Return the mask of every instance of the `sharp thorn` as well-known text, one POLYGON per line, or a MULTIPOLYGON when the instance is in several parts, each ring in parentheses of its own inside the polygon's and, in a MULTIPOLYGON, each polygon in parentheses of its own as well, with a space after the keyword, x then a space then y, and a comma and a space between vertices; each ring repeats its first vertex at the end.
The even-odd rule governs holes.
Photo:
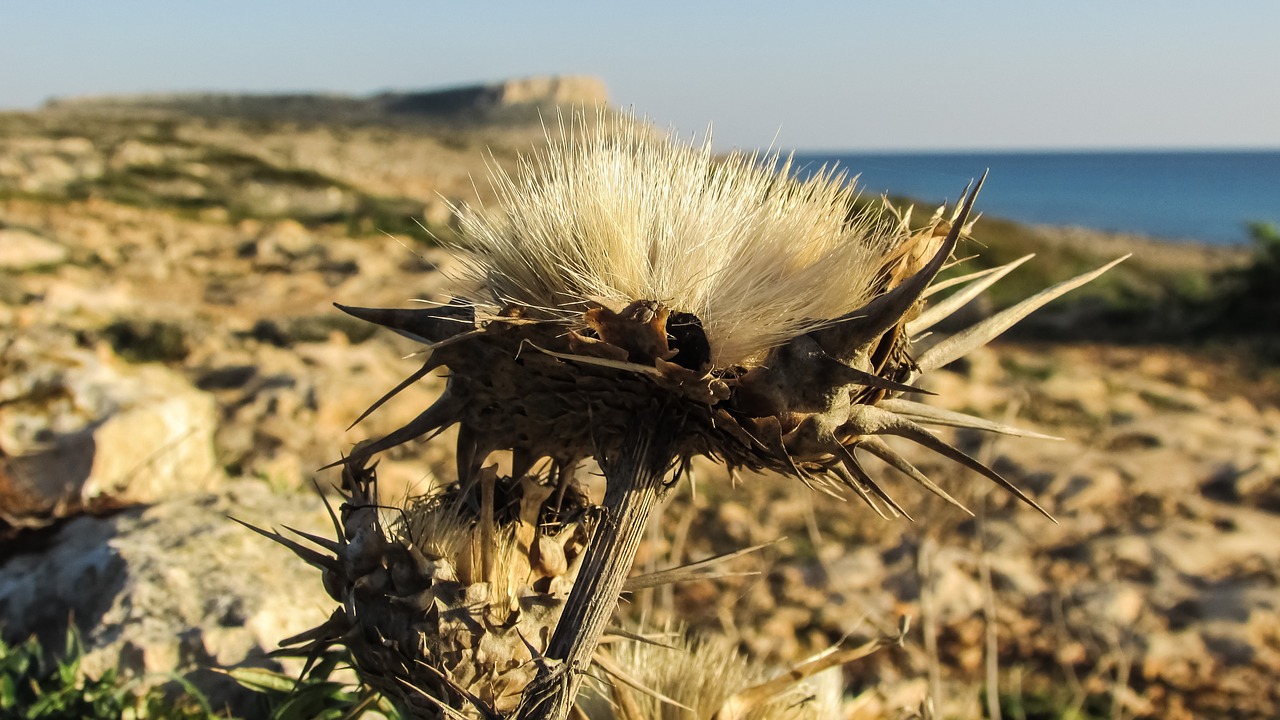
POLYGON ((1074 289, 1091 281, 1131 255, 1125 255, 1097 269, 1050 287, 1034 296, 934 345, 916 361, 922 372, 942 367, 987 343, 1042 306, 1074 289))
POLYGON ((860 499, 874 511, 883 519, 888 520, 890 519, 868 493, 866 489, 855 479, 843 465, 835 465, 831 469, 838 479, 857 493, 860 499))
POLYGON ((908 513, 866 473, 852 453, 843 444, 837 444, 843 465, 856 479, 866 486, 873 492, 895 512, 904 517, 909 521, 914 522, 914 518, 908 513))
POLYGON ((331 570, 336 571, 340 570, 341 564, 337 558, 324 555, 276 532, 264 530, 237 518, 231 516, 230 519, 251 530, 286 547, 306 562, 322 570, 331 570))
POLYGON ((961 464, 988 478, 1056 523, 1056 519, 1022 491, 992 469, 955 447, 947 443, 916 423, 888 411, 871 406, 860 405, 855 407, 850 419, 850 434, 883 435, 888 434, 903 437, 961 464))
POLYGON ((858 447, 864 448, 873 455, 890 465, 950 504, 958 508, 972 517, 974 513, 932 481, 908 461, 899 455, 880 439, 872 436, 866 436, 858 442, 858 447))
POLYGON ((936 393, 914 386, 896 381, 857 369, 829 356, 825 356, 826 360, 839 366, 834 369, 839 381, 845 384, 852 384, 895 392, 929 395, 936 395, 936 393))
MULTIPOLYGON (((943 290, 979 279, 999 270, 998 266, 977 271, 960 276, 937 281, 930 285, 922 295, 922 299, 926 299, 943 290)), ((978 256, 977 255, 951 262, 944 266, 943 271, 978 256)))
POLYGON ((457 400, 447 390, 440 398, 408 424, 371 443, 357 446, 348 458, 325 466, 326 468, 346 463, 361 464, 373 455, 409 441, 432 431, 449 425, 457 421, 457 400))
POLYGON ((426 360, 421 368, 412 374, 366 409, 347 429, 349 431, 393 397, 414 383, 420 380, 433 370, 441 366, 444 362, 433 355, 426 360))
POLYGON ((888 398, 877 403, 877 407, 918 422, 944 426, 973 429, 1013 436, 1049 440, 1063 440, 1063 438, 1044 434, 999 423, 963 413, 950 411, 925 404, 898 398, 888 398))
POLYGON ((963 227, 986 177, 985 173, 968 194, 943 242, 927 264, 896 287, 875 298, 862 307, 849 313, 810 333, 829 354, 838 358, 848 357, 858 348, 879 337, 893 327, 920 297, 952 254, 959 240, 963 227))
POLYGON ((916 336, 957 311, 974 299, 989 287, 1035 255, 1028 254, 1008 264, 995 268, 984 277, 926 309, 920 316, 906 324, 906 334, 910 337, 916 336))
POLYGON ((285 525, 281 527, 299 536, 310 541, 323 549, 336 554, 340 549, 340 544, 336 541, 303 531, 285 525))
POLYGON ((333 303, 340 310, 359 319, 388 328, 409 339, 428 344, 434 344, 475 329, 475 309, 468 305, 448 305, 422 309, 393 309, 354 307, 333 303))

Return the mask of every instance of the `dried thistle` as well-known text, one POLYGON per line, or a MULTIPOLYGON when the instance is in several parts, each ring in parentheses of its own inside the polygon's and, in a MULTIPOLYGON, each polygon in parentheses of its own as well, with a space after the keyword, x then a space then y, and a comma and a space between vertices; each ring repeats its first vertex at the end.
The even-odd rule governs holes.
POLYGON ((586 544, 587 497, 571 480, 555 492, 532 477, 500 478, 492 467, 478 474, 475 483, 439 488, 393 511, 379 504, 374 469, 348 464, 343 469, 347 493, 340 518, 334 515, 337 542, 292 530, 324 551, 313 550, 279 533, 257 530, 290 548, 323 571, 326 591, 341 604, 323 625, 281 642, 288 654, 314 658, 338 643, 349 649, 363 681, 393 701, 408 717, 500 717, 514 712, 539 669, 538 660, 563 607, 586 544))
POLYGON ((627 643, 611 655, 599 650, 596 660, 611 682, 598 690, 609 703, 586 703, 586 715, 593 720, 680 720, 691 717, 712 720, 819 720, 839 716, 843 685, 838 668, 902 641, 908 626, 904 622, 897 637, 883 637, 855 646, 843 642, 795 665, 785 669, 769 668, 744 656, 733 641, 721 635, 691 635, 679 630, 663 634, 658 640, 640 640, 627 643))
MULTIPOLYGON (((661 139, 632 118, 600 119, 562 130, 546 150, 523 161, 516 174, 494 173, 498 204, 462 218, 463 287, 452 304, 415 310, 338 307, 428 345, 425 365, 373 405, 366 414, 437 367, 450 370, 441 398, 402 429, 355 449, 345 462, 349 472, 390 447, 458 425, 458 487, 485 486, 479 471, 493 451, 511 451, 513 481, 562 492, 580 464, 594 458, 606 472, 606 495, 571 591, 548 639, 528 638, 537 672, 512 711, 519 718, 565 718, 615 605, 652 505, 696 455, 710 455, 734 469, 774 470, 831 493, 846 487, 882 515, 907 514, 862 466, 859 450, 878 458, 954 504, 959 504, 880 439, 886 434, 906 438, 970 468, 1044 513, 1036 503, 991 469, 926 430, 930 424, 1030 435, 1009 427, 904 399, 916 378, 982 345, 1043 304, 1094 278, 1115 263, 1068 281, 914 355, 911 341, 1022 261, 962 278, 968 287, 926 311, 923 298, 965 234, 978 187, 951 214, 940 212, 914 232, 907 218, 858 211, 853 190, 831 172, 797 181, 785 163, 777 174, 751 156, 714 157, 709 147, 661 139)), ((497 700, 459 689, 452 655, 429 669, 358 663, 364 677, 377 676, 388 686, 426 675, 439 675, 436 716, 456 717, 459 696, 477 708, 497 700)), ((423 636, 403 633, 405 619, 360 625, 364 643, 409 646, 423 636)), ((346 538, 376 537, 356 508, 344 518, 346 538)), ((341 599, 360 616, 361 585, 341 599)), ((383 555, 384 574, 395 575, 398 558, 383 555)), ((483 553, 496 539, 479 538, 483 553)))

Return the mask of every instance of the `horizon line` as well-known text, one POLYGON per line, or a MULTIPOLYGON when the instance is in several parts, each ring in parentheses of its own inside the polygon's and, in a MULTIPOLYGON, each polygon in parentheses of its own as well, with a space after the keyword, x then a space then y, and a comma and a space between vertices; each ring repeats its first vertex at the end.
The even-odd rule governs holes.
POLYGON ((1280 153, 1280 145, 1243 145, 1221 144, 1187 145, 1136 145, 1100 144, 1099 145, 1063 146, 959 147, 893 147, 811 148, 797 147, 786 150, 791 154, 808 156, 819 155, 897 155, 918 154, 922 155, 1007 154, 1078 154, 1101 153, 1133 154, 1180 153, 1280 153))

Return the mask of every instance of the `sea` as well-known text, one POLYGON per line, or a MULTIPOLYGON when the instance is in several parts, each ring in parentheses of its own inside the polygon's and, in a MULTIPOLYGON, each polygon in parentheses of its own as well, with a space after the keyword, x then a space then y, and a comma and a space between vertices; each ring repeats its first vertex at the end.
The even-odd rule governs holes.
POLYGON ((977 207, 984 214, 1035 224, 1079 226, 1103 231, 1138 234, 1160 239, 1218 244, 1248 243, 1250 223, 1269 222, 1280 225, 1280 151, 1132 151, 865 152, 795 153, 795 171, 803 177, 833 163, 855 179, 865 196, 885 194, 909 198, 929 205, 955 201, 971 181, 988 172, 977 207))

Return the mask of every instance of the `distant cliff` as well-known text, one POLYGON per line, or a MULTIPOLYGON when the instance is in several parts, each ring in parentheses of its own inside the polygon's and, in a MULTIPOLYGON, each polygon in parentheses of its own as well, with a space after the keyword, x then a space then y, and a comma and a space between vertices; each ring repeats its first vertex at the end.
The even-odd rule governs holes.
POLYGON ((55 99, 46 104, 46 110, 77 112, 130 112, 149 110, 206 116, 236 116, 277 120, 315 120, 361 122, 410 121, 417 119, 457 120, 466 122, 524 120, 558 107, 592 107, 608 103, 608 92, 602 80, 588 76, 540 76, 489 83, 428 90, 390 91, 364 96, 312 93, 259 94, 205 93, 114 95, 55 99))
POLYGON ((546 76, 510 80, 494 84, 467 86, 433 91, 383 93, 372 98, 386 113, 401 113, 447 115, 473 113, 488 113, 535 107, 541 109, 570 106, 584 106, 589 107, 608 103, 607 91, 603 82, 598 78, 582 76, 546 76))

